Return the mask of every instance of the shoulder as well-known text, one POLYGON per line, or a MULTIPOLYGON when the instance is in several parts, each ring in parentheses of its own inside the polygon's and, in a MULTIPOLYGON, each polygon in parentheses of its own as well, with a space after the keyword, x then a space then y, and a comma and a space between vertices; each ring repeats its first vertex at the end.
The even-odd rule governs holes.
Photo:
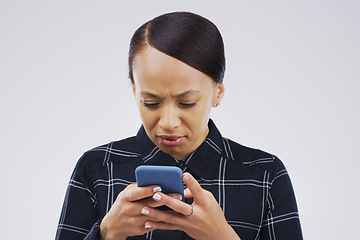
POLYGON ((224 141, 225 151, 229 158, 236 162, 241 164, 248 168, 260 168, 267 171, 273 176, 286 169, 281 160, 275 155, 264 151, 259 149, 248 147, 240 144, 232 140, 223 137, 224 141))
POLYGON ((106 165, 109 161, 113 162, 120 163, 126 162, 134 158, 140 157, 140 152, 137 146, 136 141, 136 137, 131 137, 120 140, 111 142, 101 145, 90 150, 86 151, 80 159, 78 164, 85 165, 90 165, 94 167, 100 167, 106 165))
POLYGON ((93 189, 94 183, 100 179, 107 179, 109 172, 109 167, 113 167, 112 163, 116 163, 120 164, 129 162, 128 163, 132 164, 132 159, 139 158, 140 155, 137 150, 136 140, 135 137, 130 137, 125 139, 108 143, 94 148, 84 153, 77 162, 72 174, 71 179, 71 184, 78 186, 81 188, 93 189))

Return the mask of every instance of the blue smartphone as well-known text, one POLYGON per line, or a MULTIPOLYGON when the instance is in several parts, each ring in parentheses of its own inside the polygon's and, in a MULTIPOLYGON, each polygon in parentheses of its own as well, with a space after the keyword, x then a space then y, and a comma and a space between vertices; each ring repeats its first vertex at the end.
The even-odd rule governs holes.
POLYGON ((183 202, 184 200, 184 187, 182 179, 182 171, 179 167, 173 166, 162 166, 146 165, 142 165, 136 168, 135 173, 138 187, 153 185, 158 185, 162 188, 162 192, 166 194, 175 193, 181 194, 183 202))

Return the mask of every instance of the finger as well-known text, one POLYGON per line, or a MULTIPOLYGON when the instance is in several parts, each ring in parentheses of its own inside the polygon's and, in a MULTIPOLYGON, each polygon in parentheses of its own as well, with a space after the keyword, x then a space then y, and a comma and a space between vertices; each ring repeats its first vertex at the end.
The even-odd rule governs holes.
MULTIPOLYGON (((148 206, 154 208, 159 207, 165 205, 161 203, 157 201, 156 201, 151 197, 152 198, 148 198, 141 200, 143 205, 146 206, 148 206)), ((182 200, 182 196, 179 194, 166 194, 169 196, 178 200, 182 200)))
POLYGON ((126 236, 142 235, 152 230, 145 228, 144 227, 145 223, 150 220, 149 219, 147 216, 139 216, 127 222, 126 229, 124 232, 126 236))
POLYGON ((154 200, 152 197, 151 197, 141 200, 141 204, 143 207, 146 206, 154 208, 158 207, 163 206, 163 204, 159 202, 154 200))
POLYGON ((194 200, 201 201, 201 198, 203 191, 202 187, 200 185, 193 176, 189 173, 184 173, 183 176, 183 180, 185 184, 186 184, 188 188, 191 193, 191 194, 194 199, 194 200))
POLYGON ((153 199, 158 202, 170 208, 176 212, 186 216, 191 215, 193 211, 193 207, 190 205, 181 201, 179 198, 182 196, 180 195, 179 197, 175 198, 174 196, 170 196, 160 192, 158 192, 153 195, 153 199))
POLYGON ((149 186, 143 187, 137 187, 136 184, 134 188, 134 186, 129 187, 129 188, 124 195, 124 198, 129 201, 135 201, 150 197, 155 193, 161 191, 161 187, 156 185, 149 186))
POLYGON ((173 211, 165 211, 152 208, 148 207, 144 207, 141 213, 146 216, 147 216, 154 221, 151 222, 162 222, 173 225, 183 225, 180 223, 184 223, 185 219, 182 215, 173 211))
POLYGON ((193 196, 190 190, 191 189, 186 188, 184 191, 184 198, 187 198, 185 199, 189 198, 193 198, 193 196))
POLYGON ((182 226, 167 223, 163 222, 153 221, 147 221, 145 224, 145 229, 150 230, 152 231, 157 229, 168 230, 184 230, 180 227, 182 226))

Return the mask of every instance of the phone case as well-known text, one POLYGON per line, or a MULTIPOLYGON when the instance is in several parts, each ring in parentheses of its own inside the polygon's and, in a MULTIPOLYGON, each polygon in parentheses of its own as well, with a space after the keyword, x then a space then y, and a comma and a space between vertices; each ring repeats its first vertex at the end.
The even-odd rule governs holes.
POLYGON ((135 171, 138 186, 141 187, 141 186, 158 185, 162 188, 162 192, 167 194, 174 193, 178 193, 182 195, 182 199, 184 199, 183 190, 184 190, 182 178, 182 171, 180 168, 173 166, 160 166, 146 165, 142 165, 137 167, 135 171))

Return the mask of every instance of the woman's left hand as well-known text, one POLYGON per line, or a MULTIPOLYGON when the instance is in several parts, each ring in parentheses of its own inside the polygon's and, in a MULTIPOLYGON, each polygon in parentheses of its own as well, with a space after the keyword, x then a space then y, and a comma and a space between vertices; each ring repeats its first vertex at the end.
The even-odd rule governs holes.
POLYGON ((211 192, 204 190, 196 180, 188 173, 183 173, 183 180, 188 188, 184 191, 185 198, 189 198, 193 197, 194 201, 192 205, 182 202, 175 198, 160 192, 155 193, 153 197, 158 202, 167 206, 174 211, 164 211, 149 207, 144 207, 145 211, 142 212, 155 220, 153 221, 147 221, 144 227, 153 229, 151 230, 159 229, 180 230, 185 232, 194 239, 200 240, 204 239, 208 240, 215 239, 231 240, 240 239, 236 233, 228 223, 225 218, 222 210, 211 192))

